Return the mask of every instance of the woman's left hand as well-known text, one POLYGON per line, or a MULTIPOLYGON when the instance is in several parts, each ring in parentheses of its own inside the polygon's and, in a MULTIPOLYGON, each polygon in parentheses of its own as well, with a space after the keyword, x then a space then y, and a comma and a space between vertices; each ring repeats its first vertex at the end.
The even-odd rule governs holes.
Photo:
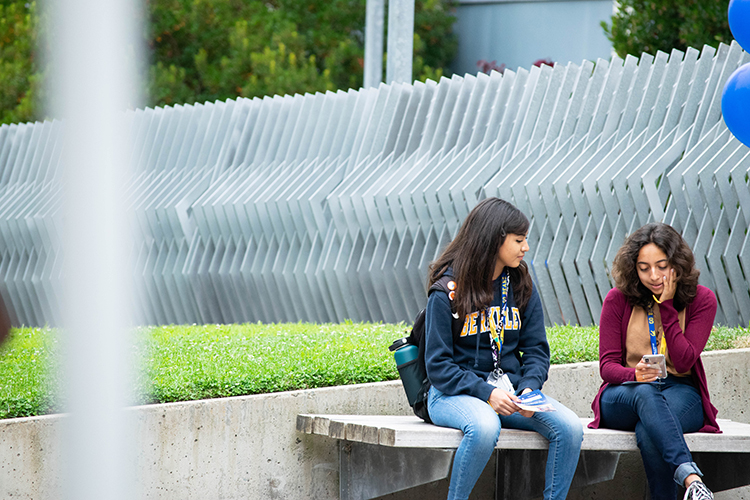
POLYGON ((664 288, 662 293, 659 299, 661 303, 661 301, 669 300, 674 298, 676 291, 677 277, 674 268, 670 268, 667 274, 663 278, 664 284, 664 288))

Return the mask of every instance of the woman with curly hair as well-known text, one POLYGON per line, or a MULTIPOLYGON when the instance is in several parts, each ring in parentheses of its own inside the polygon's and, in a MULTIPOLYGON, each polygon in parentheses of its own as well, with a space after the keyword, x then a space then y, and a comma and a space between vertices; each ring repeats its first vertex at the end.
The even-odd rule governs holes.
POLYGON ((548 398, 557 411, 535 412, 520 409, 518 396, 541 388, 548 375, 550 356, 541 301, 523 257, 528 250, 527 237, 530 222, 515 206, 498 198, 487 198, 478 204, 467 217, 456 236, 429 269, 429 286, 446 276, 452 277, 447 286, 449 292, 437 291, 429 295, 425 318, 426 345, 425 359, 428 378, 432 385, 428 394, 428 412, 433 424, 462 430, 464 435, 454 457, 448 496, 448 500, 466 500, 494 450, 502 427, 536 431, 549 440, 549 448, 545 476, 544 500, 565 500, 578 462, 583 432, 580 420, 573 412, 552 398, 548 398))
POLYGON ((680 234, 667 224, 651 223, 640 228, 628 237, 615 257, 612 272, 616 287, 609 292, 603 304, 600 322, 600 372, 603 383, 592 405, 596 417, 589 426, 634 431, 644 464, 652 500, 676 499, 678 485, 686 488, 685 499, 712 499, 713 495, 701 480, 702 474, 693 460, 682 434, 692 432, 720 432, 716 419, 717 410, 711 403, 700 355, 710 335, 717 308, 717 301, 712 291, 698 284, 699 275, 692 252, 680 234), (666 362, 666 378, 658 365, 646 362, 643 357, 662 354, 666 362))

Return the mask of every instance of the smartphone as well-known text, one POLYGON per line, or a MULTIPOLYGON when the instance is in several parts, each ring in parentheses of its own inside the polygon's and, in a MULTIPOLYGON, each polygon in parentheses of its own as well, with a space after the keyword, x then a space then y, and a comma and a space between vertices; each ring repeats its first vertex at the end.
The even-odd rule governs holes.
POLYGON ((642 361, 647 364, 660 368, 660 374, 656 377, 660 379, 667 377, 666 363, 664 354, 652 354, 650 355, 645 355, 642 357, 642 361))

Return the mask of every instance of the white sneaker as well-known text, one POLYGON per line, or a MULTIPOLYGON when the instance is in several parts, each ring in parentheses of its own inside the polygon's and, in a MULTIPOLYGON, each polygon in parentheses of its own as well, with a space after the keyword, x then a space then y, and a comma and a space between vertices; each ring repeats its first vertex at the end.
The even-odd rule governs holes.
POLYGON ((691 483, 686 490, 683 500, 714 500, 714 495, 702 481, 696 480, 691 483))

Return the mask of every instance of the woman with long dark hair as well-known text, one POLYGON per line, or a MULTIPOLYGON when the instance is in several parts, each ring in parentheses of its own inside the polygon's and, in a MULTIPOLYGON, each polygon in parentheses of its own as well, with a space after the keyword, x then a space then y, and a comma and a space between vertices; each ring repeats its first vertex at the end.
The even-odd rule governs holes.
POLYGON ((612 272, 616 287, 609 292, 603 304, 600 323, 600 371, 603 383, 592 405, 596 417, 590 426, 635 431, 645 469, 652 500, 675 500, 678 485, 686 488, 685 499, 711 500, 714 496, 701 480, 702 473, 693 461, 683 436, 685 432, 720 432, 716 419, 717 411, 711 403, 700 355, 710 335, 717 308, 717 301, 712 291, 698 284, 699 275, 692 252, 680 234, 667 224, 651 223, 640 228, 628 237, 615 257, 612 272), (654 363, 649 363, 649 357, 663 357, 667 375, 654 363))
POLYGON ((479 203, 466 218, 457 235, 429 269, 429 286, 446 275, 454 278, 448 285, 449 293, 438 291, 430 295, 426 311, 426 367, 431 386, 428 398, 428 411, 433 424, 462 430, 464 435, 454 457, 448 499, 466 500, 493 452, 502 427, 537 431, 549 440, 549 452, 546 466, 544 499, 565 499, 577 465, 582 439, 582 428, 579 418, 563 405, 549 397, 556 411, 534 413, 517 407, 518 395, 541 388, 547 378, 550 360, 541 302, 523 257, 529 249, 526 238, 529 227, 528 219, 512 204, 497 198, 488 198, 479 203), (453 333, 453 320, 462 322, 459 336, 453 333))

